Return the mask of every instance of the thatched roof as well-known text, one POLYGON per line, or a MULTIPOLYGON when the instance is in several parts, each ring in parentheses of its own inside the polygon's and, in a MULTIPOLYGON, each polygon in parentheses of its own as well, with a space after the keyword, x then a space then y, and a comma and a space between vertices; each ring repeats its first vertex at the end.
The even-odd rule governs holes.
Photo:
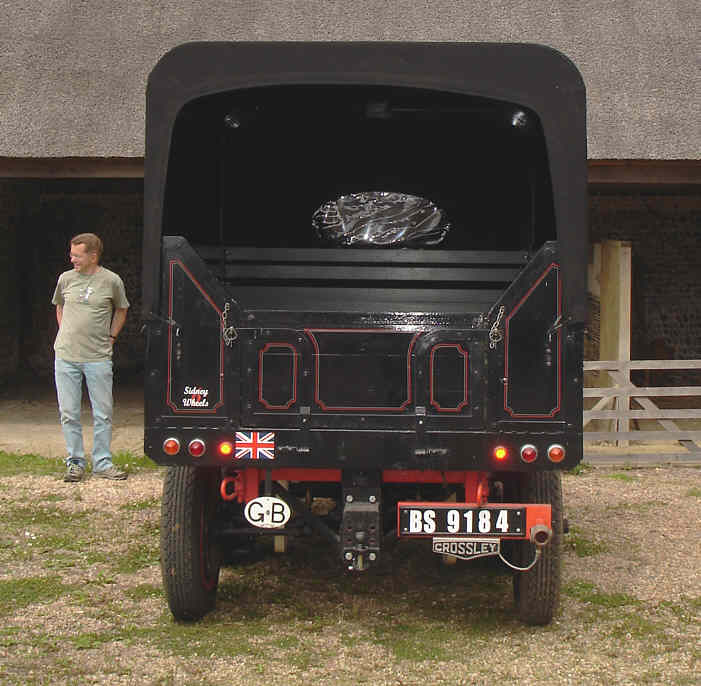
POLYGON ((205 0, 189 3, 92 1, 91 3, 40 1, 9 4, 0 27, 0 157, 139 157, 143 155, 144 93, 147 75, 160 56, 175 45, 192 40, 394 40, 538 42, 553 46, 568 55, 581 70, 588 89, 590 159, 701 159, 698 119, 699 73, 695 58, 698 42, 699 9, 693 0, 665 3, 654 0, 621 3, 608 0, 509 2, 502 0, 433 0, 429 4, 403 0, 297 0, 293 3, 265 0, 205 0))

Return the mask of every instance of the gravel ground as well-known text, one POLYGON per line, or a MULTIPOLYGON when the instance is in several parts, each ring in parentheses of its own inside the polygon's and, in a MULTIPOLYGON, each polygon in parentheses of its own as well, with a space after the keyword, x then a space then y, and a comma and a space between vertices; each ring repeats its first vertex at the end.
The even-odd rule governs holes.
POLYGON ((565 545, 562 610, 551 626, 537 629, 522 626, 512 619, 509 578, 500 571, 471 563, 441 569, 433 555, 399 546, 379 574, 345 578, 333 557, 301 543, 286 556, 270 556, 246 567, 223 570, 218 609, 197 626, 172 623, 160 590, 157 544, 161 472, 140 472, 121 484, 92 479, 80 484, 64 484, 58 476, 0 476, 0 515, 7 525, 0 539, 0 587, 38 577, 60 579, 64 592, 12 610, 12 592, 0 628, 0 684, 349 684, 398 685, 419 684, 699 684, 701 569, 699 530, 701 469, 668 466, 631 470, 589 469, 578 475, 564 475, 566 513, 572 530, 565 545), (71 554, 69 541, 52 551, 41 535, 46 526, 26 515, 33 511, 80 523, 72 534, 82 542, 71 554))
MULTIPOLYGON (((476 561, 443 568, 429 551, 400 544, 376 573, 350 577, 342 574, 332 552, 302 540, 284 556, 266 556, 243 566, 223 569, 217 609, 198 625, 174 624, 161 591, 157 548, 162 471, 140 471, 121 484, 91 478, 80 484, 63 484, 61 461, 55 458, 55 475, 0 475, 0 685, 36 684, 261 685, 320 683, 325 685, 504 684, 700 684, 701 626, 701 468, 665 466, 630 469, 598 467, 563 476, 566 515, 572 528, 564 546, 562 610, 549 628, 526 628, 513 619, 510 577, 500 569, 476 561)), ((0 400, 0 450, 61 458, 63 447, 53 394, 45 388, 0 400)), ((114 449, 139 455, 143 448, 141 396, 139 389, 117 389, 114 449)))

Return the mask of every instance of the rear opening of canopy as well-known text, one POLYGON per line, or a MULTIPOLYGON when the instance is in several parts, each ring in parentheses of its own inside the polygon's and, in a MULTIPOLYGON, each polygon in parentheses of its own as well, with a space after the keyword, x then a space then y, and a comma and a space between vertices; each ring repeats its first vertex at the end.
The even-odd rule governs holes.
POLYGON ((312 226, 312 215, 323 205, 348 194, 372 192, 404 193, 427 199, 444 213, 452 228, 440 245, 425 250, 507 250, 532 251, 555 234, 552 194, 543 132, 537 114, 517 104, 437 91, 381 86, 285 85, 219 93, 191 101, 180 110, 173 131, 164 202, 164 234, 185 236, 192 245, 309 249, 326 247, 312 226))

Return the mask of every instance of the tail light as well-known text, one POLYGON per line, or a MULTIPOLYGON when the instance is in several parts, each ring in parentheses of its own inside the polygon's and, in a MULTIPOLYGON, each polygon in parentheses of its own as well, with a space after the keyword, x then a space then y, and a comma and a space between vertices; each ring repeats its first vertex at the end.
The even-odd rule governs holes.
POLYGON ((197 438, 190 441, 188 445, 188 451, 192 457, 200 457, 204 454, 206 447, 204 441, 198 438, 197 438))
POLYGON ((531 463, 535 461, 538 455, 537 449, 534 445, 530 444, 526 444, 521 447, 520 452, 520 456, 523 462, 527 463, 531 463))
POLYGON ((218 444, 218 453, 223 457, 228 457, 232 455, 234 450, 234 447, 232 443, 228 441, 224 441, 218 444))
POLYGON ((562 445, 556 444, 552 444, 548 449, 547 453, 549 458, 551 462, 556 463, 561 462, 564 458, 566 453, 565 449, 562 445))
POLYGON ((162 448, 164 453, 168 455, 175 455, 179 453, 180 449, 180 443, 178 439, 173 437, 171 437, 164 440, 162 448))
POLYGON ((501 461, 505 460, 508 456, 508 451, 506 447, 499 445, 494 448, 493 455, 497 461, 501 461))

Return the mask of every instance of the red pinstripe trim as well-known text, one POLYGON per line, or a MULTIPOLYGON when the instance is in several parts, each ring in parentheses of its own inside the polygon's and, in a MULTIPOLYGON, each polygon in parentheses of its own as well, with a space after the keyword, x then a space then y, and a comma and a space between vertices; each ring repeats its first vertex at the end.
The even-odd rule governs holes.
POLYGON ((561 410, 562 380, 561 368, 562 364, 562 351, 561 330, 557 331, 558 348, 557 361, 557 406, 548 414, 530 414, 518 413, 508 406, 508 395, 509 381, 508 360, 509 326, 510 320, 532 293, 546 277, 551 270, 555 269, 557 273, 557 317, 561 316, 562 310, 562 293, 560 269, 560 265, 552 262, 526 293, 506 318, 505 323, 505 367, 504 376, 506 380, 504 387, 504 410, 514 418, 524 418, 543 419, 552 418, 561 410))
MULTIPOLYGON (((180 409, 171 401, 172 381, 171 377, 172 361, 172 343, 173 327, 169 324, 168 337, 168 372, 166 394, 166 403, 175 413, 186 414, 211 414, 224 404, 224 382, 223 377, 224 355, 224 348, 223 341, 220 336, 219 377, 219 402, 211 408, 193 409, 180 409)), ((180 260, 169 260, 169 319, 173 319, 173 272, 176 265, 181 268, 195 285, 202 295, 217 313, 221 321, 222 313, 194 276, 180 260)))

